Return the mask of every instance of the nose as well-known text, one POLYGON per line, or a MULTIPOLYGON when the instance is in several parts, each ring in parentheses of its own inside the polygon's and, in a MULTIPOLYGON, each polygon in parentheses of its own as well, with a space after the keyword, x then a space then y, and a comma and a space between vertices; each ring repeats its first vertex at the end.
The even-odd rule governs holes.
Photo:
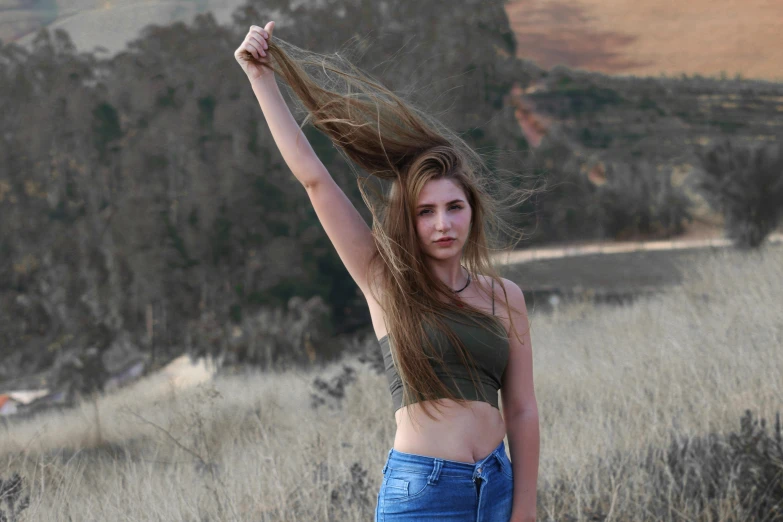
POLYGON ((447 214, 443 213, 439 213, 436 217, 436 229, 440 231, 447 230, 449 227, 444 226, 446 225, 448 221, 447 216, 448 218, 447 214))

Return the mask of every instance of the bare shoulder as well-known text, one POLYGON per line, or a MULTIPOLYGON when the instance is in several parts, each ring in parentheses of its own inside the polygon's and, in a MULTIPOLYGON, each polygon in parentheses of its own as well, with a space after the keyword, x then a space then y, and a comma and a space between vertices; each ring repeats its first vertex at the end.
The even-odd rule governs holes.
POLYGON ((505 302, 504 287, 510 302, 512 301, 513 297, 519 298, 522 294, 522 291, 518 285, 512 281, 501 277, 500 280, 503 284, 502 288, 499 284, 495 284, 493 289, 493 281, 489 276, 481 275, 483 287, 490 291, 494 291, 495 301, 505 302))
MULTIPOLYGON (((507 293, 508 301, 513 311, 517 316, 521 315, 523 319, 526 319, 527 311, 524 294, 521 288, 514 282, 508 279, 502 278, 503 283, 507 293)), ((502 289, 500 290, 501 299, 503 299, 502 293, 502 289)))
POLYGON ((509 315, 506 303, 506 298, 512 310, 516 310, 517 315, 520 312, 526 316, 525 300, 521 288, 514 282, 505 278, 500 278, 501 285, 496 282, 493 286, 493 280, 488 276, 482 275, 482 284, 490 296, 494 295, 494 301, 495 313, 507 321, 509 315))
MULTIPOLYGON (((525 331, 528 327, 528 313, 524 295, 519 285, 508 279, 501 277, 502 286, 496 283, 494 287, 495 313, 501 320, 506 328, 507 334, 511 337, 512 333, 512 329, 519 331, 525 331), (508 301, 508 306, 506 303, 506 298, 508 301), (514 324, 511 323, 513 319, 514 324)), ((492 292, 492 280, 486 276, 485 281, 488 291, 492 292)))

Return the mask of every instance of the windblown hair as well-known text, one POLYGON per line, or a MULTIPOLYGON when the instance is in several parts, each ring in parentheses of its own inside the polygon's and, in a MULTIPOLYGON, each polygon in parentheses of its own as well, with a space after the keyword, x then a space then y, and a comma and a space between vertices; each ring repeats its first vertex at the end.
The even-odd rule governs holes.
MULTIPOLYGON (((308 113, 301 126, 310 123, 330 138, 344 156, 377 180, 391 182, 383 195, 373 190, 379 201, 375 203, 370 200, 364 186, 367 180, 357 175, 357 183, 363 199, 372 214, 372 235, 377 249, 368 268, 370 292, 383 310, 393 359, 403 384, 403 405, 446 397, 463 404, 464 397, 455 397, 434 372, 430 359, 443 363, 427 336, 425 325, 439 330, 452 342, 475 385, 475 363, 461 341, 440 318, 449 312, 486 327, 486 321, 492 321, 499 338, 505 342, 505 328, 497 317, 462 302, 453 291, 430 271, 420 248, 415 223, 415 209, 419 194, 427 181, 448 178, 461 187, 472 210, 472 221, 462 260, 473 281, 479 281, 478 274, 486 275, 502 288, 509 315, 513 316, 504 285, 498 273, 498 263, 489 256, 491 251, 500 251, 500 231, 508 231, 505 249, 513 249, 523 236, 503 219, 502 214, 529 198, 536 190, 520 188, 519 177, 503 183, 498 172, 490 171, 480 156, 455 133, 437 120, 385 87, 338 54, 322 55, 303 50, 280 39, 272 38, 268 43, 266 66, 282 77, 308 113), (492 183, 505 198, 493 197, 488 190, 492 183)), ((476 285, 489 297, 489 288, 476 285)), ((244 59, 255 60, 248 52, 244 59)), ((424 412, 433 419, 425 404, 424 412)), ((517 333, 521 343, 524 333, 517 333)))

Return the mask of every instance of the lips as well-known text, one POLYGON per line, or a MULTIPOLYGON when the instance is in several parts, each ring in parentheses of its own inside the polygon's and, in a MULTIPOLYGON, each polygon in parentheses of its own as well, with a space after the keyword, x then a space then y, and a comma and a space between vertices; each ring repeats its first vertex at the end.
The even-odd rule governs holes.
POLYGON ((444 242, 449 241, 454 239, 455 238, 448 237, 447 238, 443 238, 439 240, 435 241, 436 243, 440 242, 444 242))

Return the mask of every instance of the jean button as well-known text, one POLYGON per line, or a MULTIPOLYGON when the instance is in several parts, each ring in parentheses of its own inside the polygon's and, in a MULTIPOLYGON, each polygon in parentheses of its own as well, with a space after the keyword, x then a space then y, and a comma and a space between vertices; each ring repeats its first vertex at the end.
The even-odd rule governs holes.
POLYGON ((478 473, 481 473, 482 469, 480 466, 477 470, 478 473))

